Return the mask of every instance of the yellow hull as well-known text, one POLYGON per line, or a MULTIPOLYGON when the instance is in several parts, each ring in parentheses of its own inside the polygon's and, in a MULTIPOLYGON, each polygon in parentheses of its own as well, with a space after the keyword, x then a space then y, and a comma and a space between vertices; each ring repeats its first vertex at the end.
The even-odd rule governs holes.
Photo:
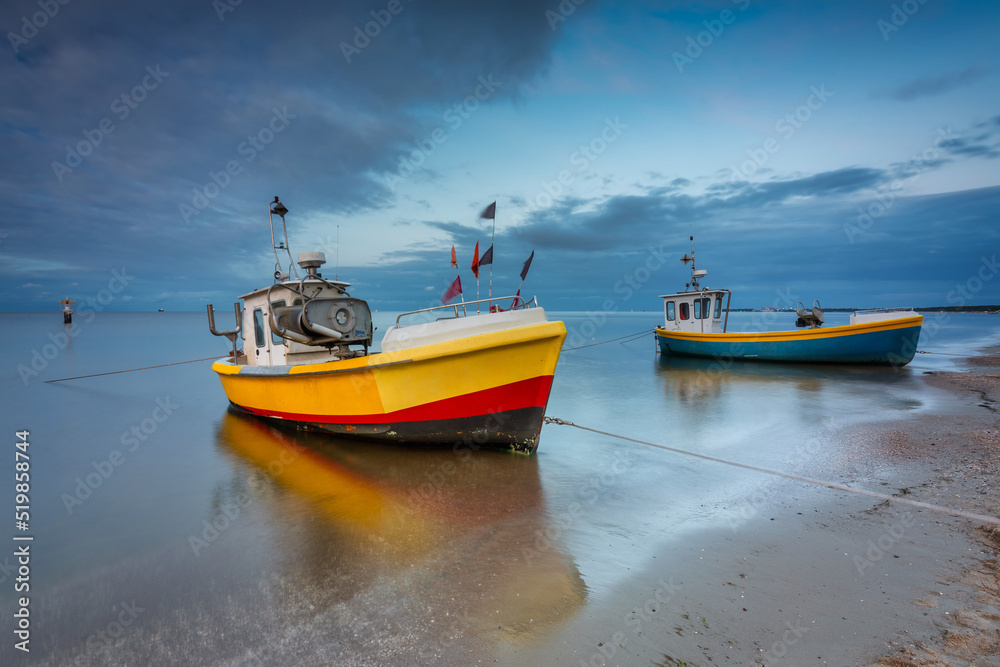
POLYGON ((411 348, 345 360, 288 366, 241 366, 222 359, 213 365, 232 404, 255 415, 288 420, 337 433, 405 442, 469 442, 497 445, 530 452, 535 448, 553 376, 566 331, 562 322, 546 322, 411 348))

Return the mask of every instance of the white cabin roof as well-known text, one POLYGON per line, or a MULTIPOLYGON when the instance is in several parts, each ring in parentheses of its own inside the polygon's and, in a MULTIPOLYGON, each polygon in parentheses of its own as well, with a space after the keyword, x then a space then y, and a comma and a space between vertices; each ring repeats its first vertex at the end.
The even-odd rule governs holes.
POLYGON ((725 294, 728 290, 720 289, 702 288, 704 289, 673 293, 669 294, 661 295, 658 297, 665 299, 673 297, 697 296, 704 295, 725 294))
MULTIPOLYGON (((275 283, 275 285, 289 287, 296 287, 301 283, 307 286, 324 286, 331 284, 345 291, 351 284, 346 282, 334 280, 329 281, 312 279, 307 279, 303 281, 297 280, 287 280, 280 283, 275 283)), ((272 286, 256 289, 249 293, 239 296, 240 299, 245 299, 268 291, 272 286)))

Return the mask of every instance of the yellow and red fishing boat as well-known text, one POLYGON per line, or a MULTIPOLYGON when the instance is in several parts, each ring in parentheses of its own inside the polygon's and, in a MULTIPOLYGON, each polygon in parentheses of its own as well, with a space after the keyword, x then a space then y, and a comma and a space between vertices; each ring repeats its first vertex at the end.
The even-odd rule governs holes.
POLYGON ((822 328, 826 316, 817 300, 811 309, 797 303, 797 330, 731 332, 727 330, 731 294, 730 290, 702 288, 698 282, 708 274, 703 270, 696 270, 692 238, 691 254, 680 258, 691 265, 691 280, 684 291, 660 296, 664 301, 664 325, 654 330, 662 354, 680 357, 696 357, 730 360, 812 363, 854 363, 905 366, 915 355, 923 318, 911 309, 881 309, 858 311, 852 314, 848 325, 822 328))
POLYGON ((349 283, 323 278, 318 270, 326 261, 322 253, 300 253, 297 263, 306 273, 300 278, 291 261, 284 219, 287 210, 276 198, 268 213, 281 216, 286 242, 275 246, 273 220, 271 216, 272 246, 289 254, 288 273, 278 260, 273 284, 241 296, 244 305, 235 304, 237 327, 229 331, 216 331, 213 306, 208 306, 210 331, 233 341, 233 355, 212 364, 231 403, 240 410, 257 416, 293 422, 300 427, 363 438, 404 443, 467 443, 470 447, 489 446, 530 453, 536 448, 555 369, 566 331, 562 322, 549 322, 537 301, 508 296, 425 309, 400 315, 382 338, 380 352, 370 353, 373 337, 372 315, 367 303, 348 294, 349 283), (245 332, 245 348, 237 351, 236 341, 245 332), (500 302, 514 304, 508 311, 495 307, 500 302))

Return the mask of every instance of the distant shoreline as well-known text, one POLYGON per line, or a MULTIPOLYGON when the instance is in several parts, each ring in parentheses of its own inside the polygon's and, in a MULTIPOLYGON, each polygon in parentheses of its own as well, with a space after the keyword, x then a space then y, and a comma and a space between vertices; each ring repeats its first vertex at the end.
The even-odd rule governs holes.
MULTIPOLYGON (((945 306, 923 307, 913 308, 913 310, 919 313, 924 312, 943 312, 966 313, 1000 314, 1000 305, 985 305, 983 306, 945 306)), ((744 308, 730 308, 730 312, 783 312, 794 313, 795 309, 766 309, 744 308)), ((869 308, 843 307, 823 307, 824 312, 856 312, 864 310, 869 310, 869 308)))
MULTIPOLYGON (((940 312, 957 313, 1000 314, 1000 305, 985 305, 981 306, 944 306, 922 307, 912 308, 916 313, 936 313, 940 312)), ((203 310, 182 310, 162 311, 156 310, 103 310, 104 314, 117 313, 156 313, 160 312, 205 314, 203 310)), ((738 308, 732 307, 729 312, 774 312, 795 314, 795 309, 755 308, 738 308)), ((872 308, 840 307, 824 307, 823 311, 828 313, 839 312, 851 313, 865 310, 872 310, 872 308)), ((62 312, 54 309, 42 311, 0 311, 0 314, 16 315, 31 314, 53 314, 57 315, 62 312)), ((594 312, 594 309, 567 310, 559 308, 551 311, 556 312, 578 312, 583 313, 594 312)), ((662 308, 646 308, 639 310, 618 312, 662 312, 662 308)), ((407 312, 404 310, 385 310, 385 312, 407 312)))

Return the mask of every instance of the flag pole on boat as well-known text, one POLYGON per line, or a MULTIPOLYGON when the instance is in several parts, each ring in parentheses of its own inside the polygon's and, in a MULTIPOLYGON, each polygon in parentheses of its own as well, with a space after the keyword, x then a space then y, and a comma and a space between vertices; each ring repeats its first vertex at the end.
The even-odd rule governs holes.
POLYGON ((492 219, 492 225, 491 246, 483 256, 483 260, 488 259, 488 261, 479 261, 480 266, 488 262, 490 266, 490 274, 488 298, 492 298, 493 257, 493 252, 495 241, 495 226, 496 200, 483 210, 479 219, 492 219))
POLYGON ((531 254, 524 264, 520 274, 520 281, 515 298, 514 302, 511 307, 512 309, 516 306, 518 298, 520 297, 520 292, 532 261, 533 260, 534 250, 532 250, 531 254))
MULTIPOLYGON (((452 284, 458 286, 458 294, 461 294, 460 272, 457 261, 457 257, 454 244, 451 249, 451 264, 456 270, 457 276, 456 281, 452 284)), ((466 308, 463 295, 462 303, 463 307, 463 315, 467 316, 466 308)), ((456 318, 458 314, 457 309, 457 304, 455 304, 455 308, 456 318)))
POLYGON ((477 297, 476 301, 477 309, 477 314, 479 314, 480 308, 479 269, 479 244, 477 240, 474 252, 474 256, 471 268, 477 280, 477 297))

